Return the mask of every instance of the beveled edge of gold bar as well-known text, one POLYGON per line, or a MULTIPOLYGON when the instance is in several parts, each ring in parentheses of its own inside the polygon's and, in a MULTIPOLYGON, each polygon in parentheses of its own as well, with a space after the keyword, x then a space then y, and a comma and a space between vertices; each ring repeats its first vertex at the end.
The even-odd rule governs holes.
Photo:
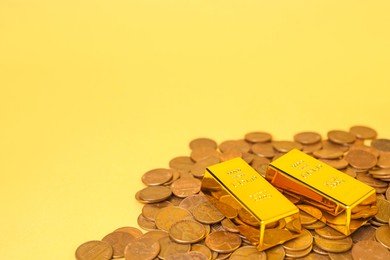
POLYGON ((301 183, 320 193, 324 196, 334 200, 346 207, 349 207, 356 204, 361 201, 362 197, 366 197, 375 190, 371 187, 363 183, 312 157, 296 149, 295 148, 269 164, 269 167, 272 167, 301 183))
POLYGON ((262 223, 269 223, 294 214, 298 213, 299 209, 291 202, 286 198, 274 187, 265 179, 241 158, 235 158, 233 159, 207 167, 206 170, 220 185, 238 201, 262 223))

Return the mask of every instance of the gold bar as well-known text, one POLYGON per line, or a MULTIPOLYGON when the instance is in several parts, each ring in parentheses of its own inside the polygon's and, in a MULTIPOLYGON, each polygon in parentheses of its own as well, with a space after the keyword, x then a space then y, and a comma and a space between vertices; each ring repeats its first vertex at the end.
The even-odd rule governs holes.
POLYGON ((239 232, 261 251, 282 243, 297 237, 301 234, 301 226, 299 216, 299 209, 285 197, 240 157, 208 167, 202 181, 202 191, 210 201, 216 205, 218 203, 226 203, 239 211, 237 216, 225 216, 238 226, 239 232))
MULTIPOLYGON (((298 207, 308 209, 308 207, 300 207, 300 204, 306 204, 311 205, 321 210, 323 217, 314 216, 331 227, 347 235, 349 235, 365 223, 377 213, 375 189, 324 163, 296 149, 294 149, 272 162, 268 167, 266 174, 266 179, 268 180, 283 193, 294 197, 299 200, 297 203, 298 207)), ((305 211, 310 214, 310 210, 305 211)))

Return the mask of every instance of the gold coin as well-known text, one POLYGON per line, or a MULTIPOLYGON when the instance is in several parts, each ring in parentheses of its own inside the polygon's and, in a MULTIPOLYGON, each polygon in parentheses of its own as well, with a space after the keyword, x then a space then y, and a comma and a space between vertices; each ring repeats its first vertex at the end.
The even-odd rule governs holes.
POLYGON ((219 253, 229 253, 237 249, 241 244, 241 240, 240 236, 234 233, 229 232, 225 231, 218 231, 210 233, 206 238, 205 241, 206 244, 210 249, 219 253))
POLYGON ((390 227, 387 225, 383 225, 385 226, 379 227, 376 231, 375 236, 376 240, 382 244, 382 245, 388 249, 390 249, 390 227))
POLYGON ((253 260, 265 260, 268 258, 267 257, 266 253, 262 251, 258 251, 255 246, 243 246, 234 251, 231 255, 229 259, 232 260, 244 260, 248 259, 253 260))
POLYGON ((157 227, 158 228, 165 231, 168 231, 173 224, 181 220, 186 219, 190 219, 192 218, 192 214, 187 210, 186 209, 174 206, 170 206, 172 207, 168 207, 162 208, 156 217, 155 223, 157 227))
POLYGON ((107 260, 111 259, 113 254, 113 250, 112 246, 108 243, 103 241, 93 240, 94 241, 89 241, 82 244, 76 249, 75 256, 77 260, 107 260))
POLYGON ((170 237, 176 242, 178 243, 182 243, 186 244, 195 243, 203 239, 206 233, 205 227, 200 223, 196 221, 190 220, 182 220, 175 223, 170 227, 169 232, 170 237))
POLYGON ((316 245, 323 250, 330 252, 338 253, 339 252, 345 252, 349 250, 352 246, 353 245, 352 240, 350 237, 346 237, 342 239, 327 239, 317 235, 314 238, 316 245))
POLYGON ((311 233, 307 230, 305 229, 303 229, 301 235, 298 237, 288 241, 283 244, 284 249, 286 250, 286 254, 287 254, 287 250, 290 251, 302 251, 308 248, 312 245, 313 241, 313 237, 311 233))

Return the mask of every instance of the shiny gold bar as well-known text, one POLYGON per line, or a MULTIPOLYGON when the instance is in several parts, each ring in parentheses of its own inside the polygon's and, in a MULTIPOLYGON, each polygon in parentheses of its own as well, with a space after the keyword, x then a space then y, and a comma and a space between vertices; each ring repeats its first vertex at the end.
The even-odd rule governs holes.
POLYGON ((261 251, 297 237, 301 234, 301 226, 299 216, 299 209, 285 197, 240 157, 208 167, 202 181, 202 191, 214 205, 225 203, 236 209, 239 213, 235 215, 224 215, 238 226, 239 232, 261 251))
POLYGON ((377 211, 375 189, 324 163, 296 149, 294 149, 272 162, 268 167, 266 174, 266 179, 268 180, 283 193, 287 196, 294 197, 297 201, 298 208, 299 207, 328 225, 333 228, 347 235, 349 235, 367 222, 377 211), (305 207, 299 206, 304 204, 311 205, 321 210, 323 218, 310 213, 310 207, 305 207))

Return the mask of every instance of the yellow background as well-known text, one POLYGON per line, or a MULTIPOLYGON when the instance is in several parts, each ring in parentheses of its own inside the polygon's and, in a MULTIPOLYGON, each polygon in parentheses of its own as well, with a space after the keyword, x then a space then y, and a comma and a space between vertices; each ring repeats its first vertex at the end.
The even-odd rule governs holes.
POLYGON ((273 1, 147 0, 141 1, 125 0, 63 1, 41 0, 0 0, 0 136, 1 212, 0 237, 1 259, 73 259, 76 247, 87 240, 99 239, 120 226, 137 226, 136 219, 142 207, 134 198, 135 192, 144 187, 140 179, 143 173, 153 168, 167 167, 170 159, 176 156, 189 154, 188 141, 198 137, 208 137, 219 141, 242 138, 249 131, 266 131, 272 133, 275 140, 290 140, 297 131, 314 130, 325 136, 327 131, 334 129, 348 130, 351 125, 362 124, 376 128, 380 137, 390 138, 389 110, 390 84, 390 1, 305 1, 279 0, 273 1))

